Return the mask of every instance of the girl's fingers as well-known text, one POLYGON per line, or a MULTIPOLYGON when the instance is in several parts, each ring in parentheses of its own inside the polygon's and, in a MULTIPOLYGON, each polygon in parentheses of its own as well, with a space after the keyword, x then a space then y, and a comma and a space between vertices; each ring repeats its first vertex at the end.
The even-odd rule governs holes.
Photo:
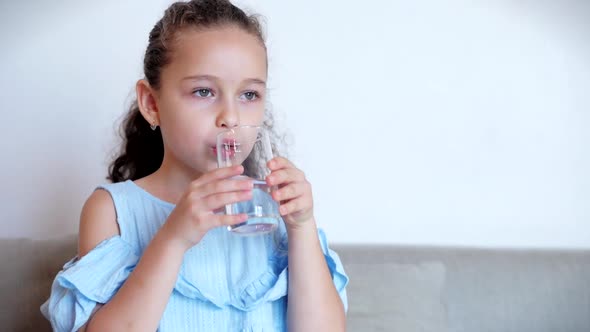
POLYGON ((246 190, 242 191, 237 191, 213 194, 204 198, 203 199, 204 208, 209 211, 213 211, 217 209, 221 208, 226 205, 239 202, 246 201, 251 199, 253 194, 252 190, 246 190))
POLYGON ((268 162, 267 165, 271 171, 272 171, 284 168, 296 168, 294 164, 287 159, 282 157, 275 157, 268 162))
POLYGON ((280 202, 281 201, 285 201, 293 199, 302 196, 307 192, 311 192, 309 183, 305 182, 296 182, 287 185, 279 189, 272 192, 272 198, 276 201, 280 202))
POLYGON ((219 168, 204 174, 200 177, 194 181, 192 183, 193 188, 197 188, 205 184, 215 181, 230 178, 239 175, 243 173, 244 169, 242 165, 238 165, 236 166, 219 168))
POLYGON ((294 168, 287 168, 274 171, 266 178, 266 183, 271 186, 278 185, 287 182, 300 182, 305 181, 305 174, 298 169, 294 168))
POLYGON ((291 214, 295 212, 303 210, 305 206, 306 202, 304 198, 305 197, 298 197, 300 198, 293 199, 285 203, 280 205, 279 210, 280 214, 283 216, 291 214))
POLYGON ((201 197, 205 197, 213 194, 220 193, 238 191, 253 190, 253 180, 249 178, 244 179, 228 179, 213 181, 206 184, 200 189, 201 193, 201 197))

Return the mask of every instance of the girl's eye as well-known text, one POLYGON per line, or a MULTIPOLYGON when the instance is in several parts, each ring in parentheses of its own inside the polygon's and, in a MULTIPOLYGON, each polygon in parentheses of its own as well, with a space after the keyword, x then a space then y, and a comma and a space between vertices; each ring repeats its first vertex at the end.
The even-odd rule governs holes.
POLYGON ((201 88, 194 91, 193 94, 197 95, 199 97, 203 97, 203 98, 212 96, 212 93, 210 89, 205 88, 201 88))
POLYGON ((259 96, 258 93, 257 93, 253 91, 250 91, 246 92, 242 95, 245 100, 251 101, 255 100, 260 97, 259 96))

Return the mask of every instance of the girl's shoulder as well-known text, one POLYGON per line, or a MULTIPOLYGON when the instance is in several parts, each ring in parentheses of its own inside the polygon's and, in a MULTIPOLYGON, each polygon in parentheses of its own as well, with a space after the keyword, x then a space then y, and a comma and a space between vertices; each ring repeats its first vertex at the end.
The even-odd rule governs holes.
POLYGON ((107 191, 111 196, 115 204, 124 201, 130 204, 136 204, 138 203, 143 205, 147 204, 151 204, 163 207, 164 208, 173 208, 174 204, 163 200, 153 195, 135 182, 131 180, 127 180, 116 183, 111 183, 99 185, 96 189, 101 189, 107 191))
POLYGON ((148 192, 131 180, 121 182, 104 184, 97 186, 95 192, 102 192, 110 196, 111 202, 111 211, 115 211, 116 223, 120 235, 122 239, 135 246, 141 251, 148 244, 155 233, 163 224, 175 206, 173 204, 162 200, 154 196, 148 192))
POLYGON ((81 212, 79 226, 78 257, 83 257, 100 243, 105 240, 120 233, 113 201, 107 192, 97 190, 92 193, 86 201, 81 212))
POLYGON ((106 183, 100 184, 96 186, 95 191, 103 190, 110 194, 113 199, 116 198, 113 196, 127 194, 133 191, 133 181, 129 180, 113 183, 106 183))

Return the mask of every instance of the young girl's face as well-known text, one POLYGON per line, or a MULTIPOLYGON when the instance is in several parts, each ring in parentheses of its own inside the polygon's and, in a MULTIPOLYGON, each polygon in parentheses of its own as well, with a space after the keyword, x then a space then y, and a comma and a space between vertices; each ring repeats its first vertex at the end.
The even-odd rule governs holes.
POLYGON ((180 32, 172 50, 170 63, 162 69, 160 89, 157 94, 160 126, 167 155, 192 171, 202 173, 217 167, 215 148, 217 134, 224 130, 240 125, 261 125, 264 118, 266 91, 267 67, 266 50, 256 37, 238 28, 228 27, 201 31, 185 30, 180 32))

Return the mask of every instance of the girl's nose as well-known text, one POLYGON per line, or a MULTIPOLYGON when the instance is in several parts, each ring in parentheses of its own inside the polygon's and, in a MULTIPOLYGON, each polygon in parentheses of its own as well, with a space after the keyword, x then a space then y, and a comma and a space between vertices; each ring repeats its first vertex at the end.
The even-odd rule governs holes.
POLYGON ((224 128, 233 128, 239 125, 240 120, 239 117, 239 113, 233 103, 227 103, 223 108, 219 114, 217 118, 216 123, 217 127, 224 128))

